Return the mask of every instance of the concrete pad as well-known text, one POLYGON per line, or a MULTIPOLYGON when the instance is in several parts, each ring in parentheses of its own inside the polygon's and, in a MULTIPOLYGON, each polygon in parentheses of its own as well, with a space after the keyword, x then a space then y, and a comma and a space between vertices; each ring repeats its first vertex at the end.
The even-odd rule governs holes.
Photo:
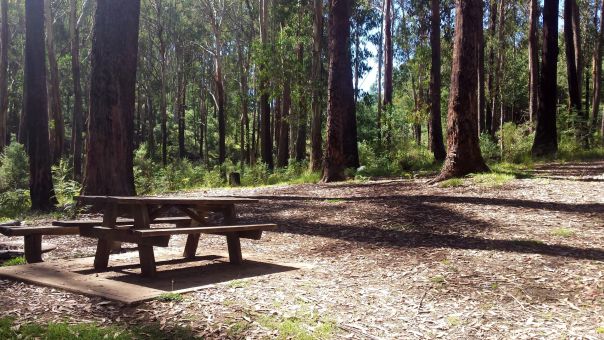
POLYGON ((0 276, 30 283, 64 290, 91 296, 98 296, 103 298, 128 304, 133 304, 153 299, 165 293, 184 293, 201 289, 219 283, 233 280, 279 273, 299 269, 305 265, 277 264, 271 259, 247 256, 242 265, 233 265, 228 262, 228 255, 223 254, 219 255, 206 254, 197 256, 193 259, 183 259, 180 254, 161 250, 156 248, 157 276, 152 278, 141 277, 137 252, 111 255, 108 271, 96 273, 93 268, 93 257, 61 261, 30 264, 0 268, 0 276))

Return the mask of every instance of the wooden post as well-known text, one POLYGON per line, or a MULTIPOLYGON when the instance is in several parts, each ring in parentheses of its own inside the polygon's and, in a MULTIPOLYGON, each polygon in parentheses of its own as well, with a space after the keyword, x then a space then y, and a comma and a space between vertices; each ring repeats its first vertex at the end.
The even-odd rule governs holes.
POLYGON ((42 262, 42 246, 41 248, 42 240, 42 234, 33 234, 24 236, 24 242, 25 258, 28 263, 35 263, 42 262))
POLYGON ((230 233, 228 234, 227 235, 227 242, 228 246, 229 258, 231 264, 241 264, 242 262, 242 255, 239 235, 235 233, 230 233))
POLYGON ((97 246, 94 262, 94 266, 95 270, 99 271, 106 270, 108 266, 109 256, 111 249, 111 244, 112 242, 106 239, 101 239, 101 237, 98 241, 97 246))
POLYGON ((233 187, 236 187, 241 186, 241 178, 240 173, 236 172, 232 172, 230 173, 229 174, 229 185, 233 187))
MULTIPOLYGON (((156 264, 155 262, 153 246, 149 245, 145 245, 138 243, 138 249, 142 275, 146 277, 152 277, 156 275, 156 264)), ((149 229, 151 220, 149 214, 148 207, 143 204, 139 204, 135 205, 132 205, 131 210, 134 220, 134 229, 149 229)))
MULTIPOLYGON (((103 227, 111 228, 115 228, 118 215, 118 205, 114 203, 107 203, 105 206, 103 216, 103 227)), ((108 243, 110 251, 119 251, 121 248, 121 242, 113 241, 108 243)))
POLYGON ((235 222, 236 216, 235 204, 228 204, 223 210, 222 208, 223 218, 223 224, 228 225, 229 225, 235 222))

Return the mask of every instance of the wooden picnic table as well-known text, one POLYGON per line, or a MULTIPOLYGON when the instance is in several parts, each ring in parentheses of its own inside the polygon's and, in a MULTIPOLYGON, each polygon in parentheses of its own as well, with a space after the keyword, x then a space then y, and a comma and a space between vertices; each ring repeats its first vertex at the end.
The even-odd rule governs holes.
POLYGON ((237 264, 242 262, 240 242, 240 237, 247 238, 259 239, 263 231, 275 229, 277 225, 267 224, 240 226, 231 225, 235 221, 236 215, 235 204, 256 203, 257 199, 230 197, 156 197, 134 196, 130 197, 112 196, 77 196, 76 198, 81 204, 100 206, 103 211, 103 217, 102 226, 80 225, 80 235, 99 239, 94 262, 95 270, 106 270, 108 266, 109 256, 114 242, 126 242, 138 244, 138 248, 142 272, 143 276, 155 276, 156 269, 153 246, 168 246, 170 235, 181 234, 188 234, 183 257, 188 258, 194 258, 201 233, 223 235, 227 237, 230 262, 237 264), (172 228, 152 229, 150 225, 164 213, 174 208, 191 218, 190 226, 172 228), (223 216, 223 226, 209 226, 206 218, 210 212, 220 212, 223 216), (118 222, 118 216, 127 212, 133 220, 133 225, 126 225, 118 222))

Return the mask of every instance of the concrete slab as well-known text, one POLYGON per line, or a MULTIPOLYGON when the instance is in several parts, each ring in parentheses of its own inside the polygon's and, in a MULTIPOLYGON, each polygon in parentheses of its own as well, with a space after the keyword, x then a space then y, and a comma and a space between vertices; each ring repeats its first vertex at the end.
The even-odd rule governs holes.
POLYGON ((191 260, 182 259, 181 254, 161 250, 156 248, 157 276, 152 278, 144 278, 140 274, 137 252, 113 255, 110 259, 110 266, 107 271, 98 273, 93 270, 93 257, 61 261, 39 263, 0 268, 0 276, 30 283, 64 290, 91 296, 98 296, 103 298, 128 304, 133 304, 153 299, 167 292, 182 293, 198 290, 219 283, 233 280, 279 273, 299 269, 305 266, 298 264, 277 264, 275 259, 247 256, 242 265, 233 265, 228 262, 228 255, 202 254, 191 260))

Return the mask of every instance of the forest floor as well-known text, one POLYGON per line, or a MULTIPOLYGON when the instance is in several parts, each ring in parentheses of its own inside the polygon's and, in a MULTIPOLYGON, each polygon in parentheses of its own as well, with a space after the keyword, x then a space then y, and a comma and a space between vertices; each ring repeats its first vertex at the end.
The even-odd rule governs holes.
MULTIPOLYGON (((0 317, 13 317, 16 323, 65 321, 70 322, 96 322, 102 325, 156 325, 168 333, 187 327, 194 334, 211 338, 388 338, 604 338, 604 161, 550 164, 537 167, 525 178, 499 183, 478 183, 470 178, 450 187, 427 184, 427 179, 373 181, 361 183, 323 184, 211 190, 185 193, 190 196, 202 194, 255 196, 263 198, 263 202, 240 210, 242 222, 273 222, 279 224, 279 231, 267 233, 260 241, 243 241, 243 253, 277 258, 284 263, 304 263, 302 269, 216 284, 196 292, 185 294, 182 301, 152 301, 130 306, 8 280, 0 280, 0 317)), ((94 242, 76 237, 48 237, 59 248, 45 256, 49 261, 94 255, 94 242)), ((216 237, 205 237, 199 247, 224 252, 224 239, 216 237)), ((182 250, 183 238, 173 245, 182 250)))

